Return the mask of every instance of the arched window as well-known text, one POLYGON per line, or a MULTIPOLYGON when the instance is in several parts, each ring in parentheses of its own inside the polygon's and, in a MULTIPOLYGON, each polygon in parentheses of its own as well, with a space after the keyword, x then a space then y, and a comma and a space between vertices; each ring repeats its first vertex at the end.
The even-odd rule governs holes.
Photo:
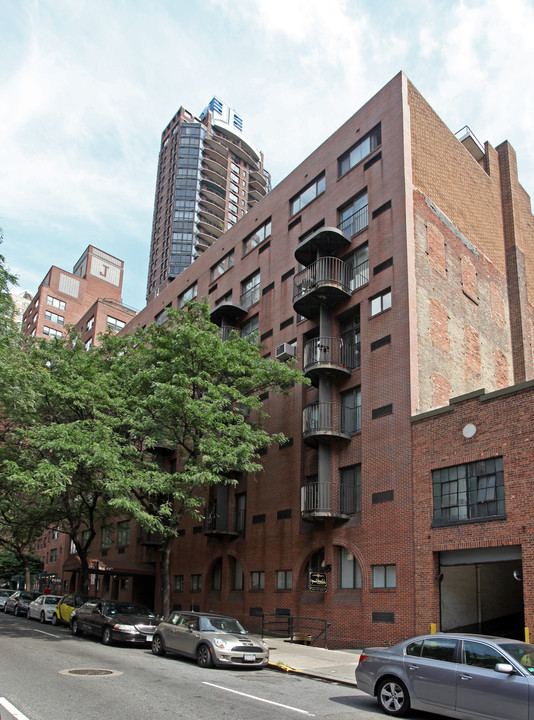
POLYGON ((339 576, 339 585, 341 589, 361 589, 362 586, 361 573, 359 565, 356 559, 348 549, 339 546, 338 551, 338 556, 339 564, 338 568, 339 576))
POLYGON ((307 564, 306 569, 306 588, 309 589, 309 577, 311 572, 324 572, 324 548, 319 548, 310 558, 307 564))

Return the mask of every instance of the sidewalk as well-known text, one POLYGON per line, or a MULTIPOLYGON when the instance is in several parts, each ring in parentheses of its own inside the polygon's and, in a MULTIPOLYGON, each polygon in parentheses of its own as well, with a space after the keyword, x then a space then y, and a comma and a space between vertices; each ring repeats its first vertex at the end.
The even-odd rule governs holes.
POLYGON ((292 672, 349 685, 356 687, 355 674, 355 669, 360 656, 360 650, 332 650, 295 643, 291 643, 288 639, 265 637, 270 649, 269 668, 283 671, 292 672))

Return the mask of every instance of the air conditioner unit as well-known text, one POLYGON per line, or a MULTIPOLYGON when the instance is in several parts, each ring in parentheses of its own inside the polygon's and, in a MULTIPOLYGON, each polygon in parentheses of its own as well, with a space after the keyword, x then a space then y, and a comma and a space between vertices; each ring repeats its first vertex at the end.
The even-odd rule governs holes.
POLYGON ((275 358, 279 360, 287 360, 295 357, 296 353, 296 347, 288 343, 284 343, 281 345, 276 347, 275 354, 275 358))

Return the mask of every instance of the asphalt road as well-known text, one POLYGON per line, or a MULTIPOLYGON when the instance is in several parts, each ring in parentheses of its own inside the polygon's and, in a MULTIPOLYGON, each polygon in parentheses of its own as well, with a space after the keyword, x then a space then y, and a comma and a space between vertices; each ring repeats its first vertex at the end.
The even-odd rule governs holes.
POLYGON ((0 613, 0 720, 128 720, 190 719, 215 720, 281 720, 311 717, 332 720, 376 720, 384 717, 373 699, 357 690, 332 683, 281 673, 274 670, 200 669, 194 661, 171 656, 157 657, 152 655, 149 648, 104 646, 95 639, 73 637, 67 629, 0 613), (71 670, 84 670, 87 674, 75 675, 71 670), (105 670, 106 674, 90 673, 105 670))

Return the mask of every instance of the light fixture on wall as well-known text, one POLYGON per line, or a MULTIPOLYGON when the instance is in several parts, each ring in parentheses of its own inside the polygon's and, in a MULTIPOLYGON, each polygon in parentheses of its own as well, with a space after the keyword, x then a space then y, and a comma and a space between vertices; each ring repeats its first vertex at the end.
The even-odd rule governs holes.
POLYGON ((516 581, 521 582, 523 581, 522 573, 520 571, 516 570, 513 571, 513 576, 516 581))

